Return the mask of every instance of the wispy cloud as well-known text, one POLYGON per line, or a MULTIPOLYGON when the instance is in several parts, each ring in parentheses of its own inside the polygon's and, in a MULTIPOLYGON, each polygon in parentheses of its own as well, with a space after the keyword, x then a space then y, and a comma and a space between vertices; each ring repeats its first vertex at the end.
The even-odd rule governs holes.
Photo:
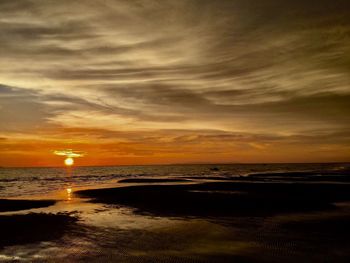
MULTIPOLYGON (((326 130, 335 143, 328 139, 332 149, 348 147, 348 142, 338 138, 348 138, 350 108, 348 103, 350 94, 350 37, 349 0, 321 0, 316 3, 298 0, 234 1, 129 1, 119 0, 89 1, 5 0, 0 2, 0 109, 0 137, 17 140, 20 132, 23 137, 40 135, 43 142, 64 141, 63 148, 71 149, 68 136, 72 136, 70 144, 86 143, 92 138, 99 138, 101 144, 108 143, 139 155, 160 152, 178 154, 171 147, 191 152, 186 146, 189 140, 197 151, 230 153, 233 161, 240 159, 229 149, 231 141, 236 151, 254 148, 257 152, 299 142, 308 143, 315 149, 322 149, 316 159, 323 160, 329 156, 317 131, 326 130), (163 141, 177 141, 168 147, 147 139, 149 133, 163 141), (71 131, 84 130, 79 140, 71 131), (216 131, 211 136, 203 135, 202 130, 216 131), (267 134, 279 140, 261 140, 267 134), (228 146, 222 145, 215 138, 221 138, 228 146), (238 133, 240 137, 240 147, 235 139, 238 133), (137 144, 132 137, 142 138, 137 144), (134 146, 127 147, 123 144, 132 142, 134 146), (168 134, 168 130, 181 132, 168 134), (53 135, 52 130, 60 131, 53 135)), ((259 155, 246 153, 250 161, 258 160, 262 155, 270 154, 272 162, 277 157, 265 151, 259 155)), ((349 154, 337 154, 337 160, 349 159, 349 154)), ((203 153, 203 160, 211 159, 203 153)))
POLYGON ((74 151, 71 149, 67 149, 63 150, 56 150, 53 152, 55 155, 67 157, 73 158, 73 157, 75 158, 82 157, 86 154, 84 152, 80 151, 74 151))

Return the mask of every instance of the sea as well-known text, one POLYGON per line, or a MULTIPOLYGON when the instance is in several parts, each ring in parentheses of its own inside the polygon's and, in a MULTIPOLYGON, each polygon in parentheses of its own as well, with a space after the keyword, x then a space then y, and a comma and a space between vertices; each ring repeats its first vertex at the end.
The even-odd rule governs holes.
MULTIPOLYGON (((235 216, 190 216, 180 214, 171 216, 154 214, 140 211, 137 207, 97 202, 80 196, 78 190, 85 189, 134 186, 130 183, 120 182, 124 178, 168 178, 191 179, 192 183, 196 181, 223 179, 221 184, 229 183, 234 184, 241 180, 225 180, 226 178, 247 177, 254 174, 259 183, 264 183, 277 177, 281 185, 285 183, 289 184, 301 176, 307 176, 308 172, 315 176, 325 176, 325 180, 320 180, 311 189, 316 198, 307 198, 318 204, 318 199, 330 198, 320 196, 318 190, 331 189, 341 185, 347 187, 347 181, 343 183, 341 174, 349 175, 350 163, 330 163, 326 164, 212 164, 127 166, 32 168, 0 168, 0 199, 22 199, 26 200, 49 199, 56 201, 50 206, 17 211, 7 211, 0 213, 0 262, 189 262, 350 262, 349 230, 350 202, 339 202, 323 210, 298 210, 294 212, 270 214, 239 214, 235 216), (281 180, 281 176, 285 176, 289 180, 281 180), (270 173, 279 173, 273 177, 270 173), (266 174, 262 177, 255 174, 266 174)), ((252 200, 242 192, 236 191, 228 193, 224 191, 223 195, 234 195, 244 201, 252 200)), ((295 198, 289 199, 282 192, 278 191, 271 195, 286 200, 298 200, 299 191, 295 198)), ((232 204, 232 210, 244 209, 236 204, 232 204)), ((168 180, 158 180, 157 186, 168 180)), ((249 178, 240 181, 250 182, 249 178)), ((269 210, 270 203, 265 207, 269 210)))
POLYGON ((345 170, 350 169, 350 163, 324 163, 320 164, 310 163, 305 164, 191 164, 130 166, 107 166, 85 167, 62 167, 14 168, 0 168, 0 198, 22 198, 44 196, 54 196, 54 193, 66 188, 74 186, 74 190, 90 188, 108 187, 115 186, 120 179, 128 178, 177 177, 208 177, 229 178, 243 176, 249 176, 250 174, 263 173, 308 172, 315 172, 320 174, 318 175, 326 174, 330 171, 345 170))

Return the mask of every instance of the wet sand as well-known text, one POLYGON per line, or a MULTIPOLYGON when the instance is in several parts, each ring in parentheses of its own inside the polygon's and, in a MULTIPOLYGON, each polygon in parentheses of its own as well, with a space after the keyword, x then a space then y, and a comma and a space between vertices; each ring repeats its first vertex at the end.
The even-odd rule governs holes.
POLYGON ((173 178, 174 179, 168 178, 127 178, 129 179, 124 179, 117 181, 120 183, 166 183, 183 182, 190 182, 190 180, 173 178))
POLYGON ((22 215, 4 215, 0 216, 0 247, 23 244, 57 239, 61 237, 75 225, 76 218, 66 214, 53 214, 33 213, 22 215))
POLYGON ((182 185, 177 184, 171 185, 146 185, 90 190, 85 190, 77 192, 79 196, 92 198, 92 201, 102 203, 123 205, 135 208, 137 212, 146 213, 163 216, 264 216, 282 213, 286 213, 321 210, 334 208, 334 203, 344 201, 350 200, 350 185, 344 184, 333 184, 315 183, 311 184, 291 183, 234 182, 207 182, 198 184, 182 185))
POLYGON ((350 258, 349 226, 350 222, 350 186, 347 182, 347 174, 338 173, 320 176, 316 173, 256 174, 246 177, 233 177, 222 180, 216 177, 174 178, 130 178, 119 181, 117 187, 100 189, 88 189, 75 192, 71 198, 83 198, 77 203, 70 201, 58 203, 64 208, 65 203, 70 212, 60 213, 45 212, 45 206, 53 204, 48 201, 1 200, 0 205, 5 212, 6 203, 10 210, 27 209, 42 206, 42 212, 4 215, 0 215, 0 261, 2 255, 7 257, 25 255, 31 261, 36 261, 36 256, 51 260, 98 262, 280 262, 348 262, 350 258))
POLYGON ((37 208, 46 207, 53 205, 57 202, 53 200, 20 200, 4 199, 0 199, 0 212, 17 211, 21 210, 37 208))
MULTIPOLYGON (((0 249, 6 246, 16 245, 52 240, 59 238, 74 225, 74 223, 77 219, 67 214, 34 213, 28 213, 26 214, 14 214, 0 215, 0 249)), ((0 199, 0 212, 6 212, 28 210, 47 207, 54 205, 57 202, 53 200, 24 200, 0 199)))
MULTIPOLYGON (((78 196, 87 197, 93 202, 132 208, 135 214, 151 216, 178 218, 188 220, 202 219, 213 224, 210 228, 219 225, 225 227, 225 233, 220 233, 217 238, 210 237, 205 248, 198 248, 202 254, 202 258, 193 252, 187 255, 183 250, 183 257, 179 257, 174 261, 183 262, 305 262, 347 262, 350 258, 350 244, 348 240, 350 219, 350 184, 347 184, 347 174, 332 174, 321 177, 316 173, 256 174, 249 177, 233 177, 229 179, 214 181, 210 178, 202 177, 193 178, 193 184, 150 185, 140 179, 139 184, 115 188, 83 190, 78 192, 78 196)), ((161 261, 158 252, 163 250, 161 245, 166 241, 160 240, 159 248, 149 254, 144 255, 143 259, 161 261)), ((198 247, 206 234, 200 232, 197 238, 198 247)), ((186 244, 184 233, 177 233, 177 238, 186 244)), ((194 233, 201 228, 200 224, 194 224, 191 229, 194 233)), ((169 259, 173 254, 168 252, 169 259)), ((169 228, 166 233, 172 232, 169 228)), ((177 246, 173 243, 170 247, 177 246)))

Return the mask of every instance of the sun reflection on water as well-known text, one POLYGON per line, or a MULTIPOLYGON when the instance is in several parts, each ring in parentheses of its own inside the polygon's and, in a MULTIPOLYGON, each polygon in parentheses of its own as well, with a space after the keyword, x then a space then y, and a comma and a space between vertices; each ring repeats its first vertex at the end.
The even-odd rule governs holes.
POLYGON ((72 195, 73 191, 71 187, 67 187, 69 188, 66 188, 67 197, 67 201, 71 201, 72 199, 72 195))

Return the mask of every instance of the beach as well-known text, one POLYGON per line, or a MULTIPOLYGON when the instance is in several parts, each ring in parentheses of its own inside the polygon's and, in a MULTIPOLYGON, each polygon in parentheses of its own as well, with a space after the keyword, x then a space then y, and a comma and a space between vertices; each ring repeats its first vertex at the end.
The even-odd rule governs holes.
POLYGON ((218 1, 190 0, 75 0, 0 0, 0 262, 24 262, 211 263, 257 262, 287 263, 350 262, 350 0, 301 1, 297 0, 222 0, 218 1))
MULTIPOLYGON (((318 170, 278 172, 253 173, 246 175, 238 175, 228 174, 224 167, 197 167, 201 172, 196 175, 192 174, 128 176, 114 180, 106 187, 82 186, 76 190, 63 189, 66 196, 56 194, 34 195, 30 198, 0 198, 0 226, 2 234, 0 238, 0 261, 25 260, 42 262, 63 260, 77 262, 85 261, 92 262, 110 261, 119 262, 293 262, 346 262, 350 257, 350 244, 348 240, 350 216, 350 186, 349 182, 350 170, 346 168, 323 171, 318 170), (203 168, 207 170, 207 174, 202 173, 203 168)), ((70 186, 74 186, 74 178, 70 179, 70 186)))

